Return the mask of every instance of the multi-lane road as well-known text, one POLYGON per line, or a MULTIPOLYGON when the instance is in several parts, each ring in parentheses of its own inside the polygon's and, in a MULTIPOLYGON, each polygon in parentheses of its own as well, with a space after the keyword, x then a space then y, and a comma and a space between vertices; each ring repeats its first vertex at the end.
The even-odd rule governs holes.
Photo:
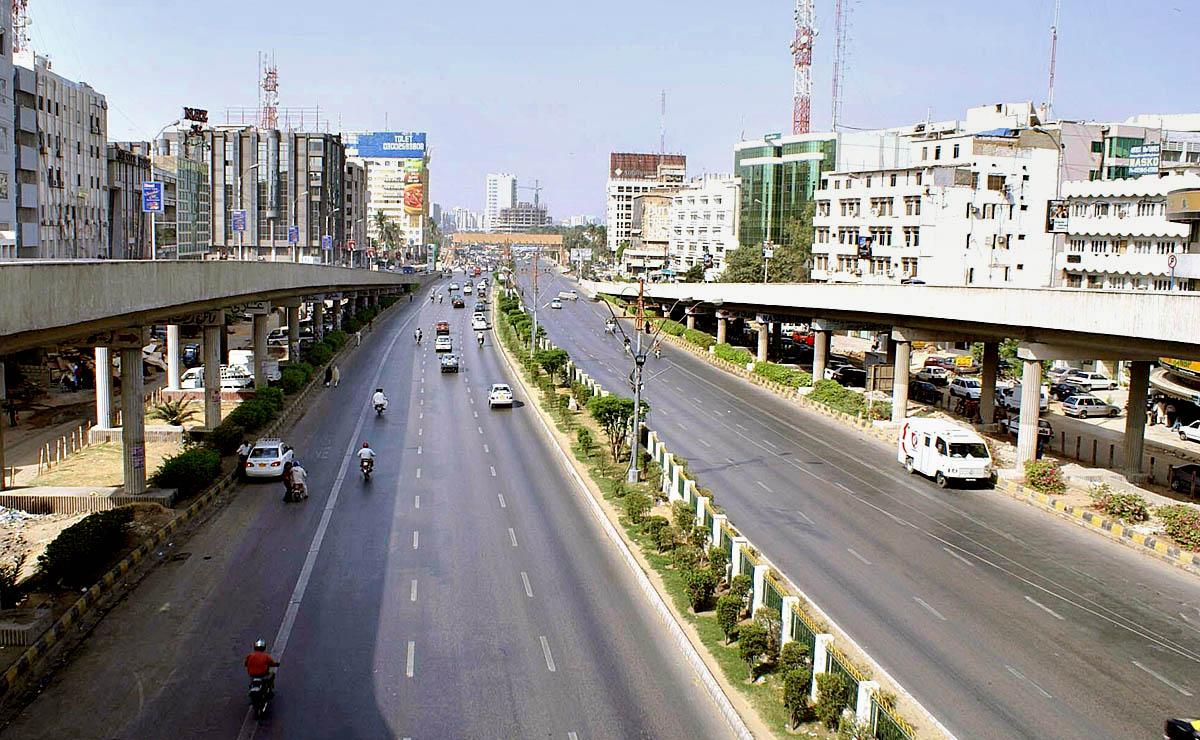
MULTIPOLYGON (((1149 738, 1159 736, 1165 716, 1195 715, 1200 689, 1200 583, 1193 577, 991 491, 938 489, 928 481, 904 474, 890 447, 786 401, 666 344, 661 359, 647 362, 645 394, 652 408, 649 423, 713 493, 734 524, 959 738, 1149 738)), ((632 362, 622 352, 619 339, 603 334, 604 305, 581 299, 556 310, 541 308, 539 318, 553 342, 569 351, 576 363, 609 389, 626 395, 632 362)), ((541 302, 574 284, 554 273, 540 274, 541 302)), ((531 288, 527 269, 518 277, 527 297, 531 288)))
POLYGON ((278 484, 243 486, 232 501, 186 543, 167 549, 168 559, 102 621, 75 658, 3 733, 12 738, 532 738, 726 737, 730 730, 665 632, 537 430, 529 407, 488 410, 488 385, 510 380, 490 336, 485 347, 477 348, 468 324, 470 311, 418 299, 377 327, 343 364, 341 387, 318 392, 305 415, 287 435, 309 473, 310 500, 284 506, 278 484), (261 725, 249 719, 242 657, 261 635, 281 662, 277 700, 261 725), (463 372, 442 375, 432 344, 435 321, 450 320, 463 372), (364 483, 351 456, 365 439, 380 455, 373 480, 364 483), (368 402, 374 387, 384 387, 392 402, 384 417, 376 417, 368 402), (419 325, 427 339, 417 348, 411 334, 419 325))

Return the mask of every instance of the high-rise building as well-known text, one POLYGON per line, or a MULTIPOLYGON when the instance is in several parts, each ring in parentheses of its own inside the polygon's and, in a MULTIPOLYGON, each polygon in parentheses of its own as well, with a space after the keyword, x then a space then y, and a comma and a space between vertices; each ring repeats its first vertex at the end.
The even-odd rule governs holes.
POLYGON ((208 154, 210 142, 204 132, 193 132, 189 130, 166 131, 155 144, 151 157, 153 165, 153 179, 164 183, 164 198, 165 212, 155 218, 156 252, 160 259, 204 259, 212 249, 212 193, 208 154))
POLYGON ((517 204, 517 180, 514 175, 503 173, 489 173, 486 177, 486 185, 485 208, 483 215, 483 231, 494 231, 494 223, 499 216, 501 209, 510 208, 517 204))
POLYGON ((367 233, 369 216, 368 211, 369 200, 367 170, 363 164, 353 160, 347 160, 345 167, 345 188, 346 192, 344 213, 346 241, 346 255, 343 263, 349 266, 362 266, 367 264, 366 256, 370 254, 367 233))
POLYGON ((367 167, 368 213, 368 236, 373 242, 378 255, 390 250, 389 259, 396 261, 425 261, 427 257, 427 233, 429 213, 429 179, 427 137, 424 132, 389 131, 349 133, 345 135, 347 157, 367 167), (381 220, 399 228, 397 243, 383 243, 380 227, 381 220))
POLYGON ((483 219, 481 214, 470 210, 464 207, 459 206, 453 208, 451 212, 454 225, 454 231, 467 232, 475 232, 483 230, 483 219))
POLYGON ((68 80, 52 71, 49 59, 35 55, 31 67, 17 65, 15 72, 19 133, 17 209, 21 226, 16 233, 16 256, 62 259, 108 257, 108 208, 107 103, 105 97, 85 83, 68 80))
MULTIPOLYGON (((152 256, 148 215, 142 211, 142 191, 143 183, 152 179, 150 158, 144 153, 146 146, 138 148, 129 143, 112 142, 107 145, 108 227, 109 258, 118 259, 147 259, 152 256)), ((164 191, 164 206, 166 206, 166 195, 164 191)))
POLYGON ((315 263, 341 263, 346 236, 343 214, 345 207, 345 152, 340 136, 335 134, 269 129, 239 126, 218 126, 205 132, 212 194, 211 219, 212 245, 226 255, 238 255, 242 258, 315 263))
POLYGON ((519 202, 514 206, 502 208, 492 222, 491 231, 497 233, 522 233, 552 225, 552 219, 548 216, 546 207, 542 205, 536 205, 526 202, 519 202))
POLYGON ((14 122, 29 130, 28 135, 36 134, 36 118, 33 106, 27 106, 24 111, 17 111, 13 87, 15 81, 11 39, 13 38, 11 3, 0 3, 0 95, 0 259, 11 259, 17 257, 17 200, 16 151, 17 131, 14 127, 14 122))
POLYGON ((727 253, 738 247, 739 185, 737 178, 728 174, 708 174, 690 181, 675 193, 671 207, 668 261, 670 268, 681 273, 698 264, 705 266, 706 278, 714 278, 724 270, 727 253))
POLYGON ((684 182, 686 171, 686 156, 680 155, 625 153, 611 153, 606 190, 606 202, 607 245, 610 252, 616 253, 619 247, 629 247, 632 242, 633 200, 636 195, 665 187, 677 187, 684 182))

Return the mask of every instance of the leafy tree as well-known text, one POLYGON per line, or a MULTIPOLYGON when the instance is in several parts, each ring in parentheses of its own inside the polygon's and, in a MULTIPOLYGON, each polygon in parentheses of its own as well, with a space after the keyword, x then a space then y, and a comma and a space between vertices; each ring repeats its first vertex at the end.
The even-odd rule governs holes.
POLYGON ((700 568, 695 567, 685 570, 682 575, 693 611, 699 613, 708 603, 717 584, 717 580, 713 573, 707 568, 700 568))
POLYGON ((817 698, 814 708, 817 717, 830 729, 837 727, 843 710, 849 705, 850 684, 842 674, 826 672, 816 675, 817 689, 817 698))
POLYGON ((725 636, 727 645, 731 640, 733 635, 736 631, 741 616, 742 603, 740 598, 731 594, 725 594, 718 598, 716 605, 716 619, 725 636))
POLYGON ((181 426, 194 420, 198 413, 189 400, 183 399, 178 400, 167 400, 154 406, 151 412, 150 417, 165 421, 168 425, 181 426))
MULTIPOLYGON (((774 245, 774 251, 767 267, 767 282, 806 282, 809 278, 809 265, 814 232, 812 223, 816 205, 812 200, 806 201, 799 216, 784 225, 782 239, 774 245)), ((726 268, 721 277, 722 282, 763 282, 763 259, 761 243, 742 246, 727 255, 726 268)))
POLYGON ((752 581, 751 577, 743 574, 738 574, 733 577, 730 584, 730 592, 742 599, 744 605, 752 587, 752 581))
POLYGON ((625 496, 624 503, 627 515, 634 524, 640 524, 645 514, 651 508, 651 502, 648 496, 640 492, 634 491, 625 496))
MULTIPOLYGON (((615 462, 620 460, 620 451, 626 442, 634 409, 633 399, 613 395, 592 397, 587 404, 588 410, 604 431, 610 443, 610 452, 615 462)), ((648 409, 648 405, 643 400, 642 409, 643 416, 648 409)))
POLYGON ((552 378, 561 372, 565 372, 565 370, 570 358, 566 350, 559 348, 551 348, 553 349, 540 350, 535 353, 534 358, 540 367, 552 378))
POLYGON ((693 508, 685 502, 681 501, 674 501, 671 506, 672 512, 672 522, 680 531, 689 531, 694 524, 695 516, 693 508))
POLYGON ((767 607, 763 606, 756 610, 753 618, 755 623, 762 625, 768 637, 768 648, 765 652, 768 660, 772 662, 776 661, 779 655, 782 625, 779 613, 767 607))
POLYGON ((714 546, 707 549, 707 556, 710 568, 723 579, 726 566, 729 560, 729 556, 722 548, 714 546))
POLYGON ((747 665, 751 681, 756 678, 757 668, 763 655, 768 650, 768 637, 764 628, 760 624, 753 623, 740 627, 738 634, 739 656, 747 665))
POLYGON ((680 281, 687 283, 703 282, 705 271, 702 261, 692 266, 680 276, 680 281))
POLYGON ((778 660, 778 666, 781 671, 785 673, 788 671, 799 668, 806 668, 810 660, 809 649, 807 644, 794 640, 783 645, 780 652, 780 656, 778 660))
POLYGON ((789 718, 794 730, 809 715, 809 688, 811 684, 811 673, 803 668, 793 668, 783 672, 783 703, 789 714, 789 718))

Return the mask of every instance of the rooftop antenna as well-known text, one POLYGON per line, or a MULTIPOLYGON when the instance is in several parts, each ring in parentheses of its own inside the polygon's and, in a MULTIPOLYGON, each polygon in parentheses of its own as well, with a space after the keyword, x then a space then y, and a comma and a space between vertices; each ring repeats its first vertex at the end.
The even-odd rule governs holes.
POLYGON ((1054 93, 1056 62, 1056 52, 1061 6, 1061 0, 1055 0, 1055 7, 1054 22, 1051 28, 1051 37, 1050 58, 1048 82, 1048 90, 1045 108, 1045 117, 1047 121, 1052 120, 1052 110, 1054 97, 1054 93))
POLYGON ((260 96, 260 128, 269 130, 278 128, 278 110, 279 106, 278 87, 278 71, 273 54, 267 56, 260 52, 260 73, 261 77, 260 96))
POLYGON ((792 134, 802 134, 810 132, 812 81, 811 69, 813 44, 815 36, 815 21, 814 0, 796 0, 794 13, 796 30, 791 49, 793 56, 794 71, 793 92, 793 111, 792 134))
POLYGON ((661 92, 660 130, 660 155, 665 153, 666 121, 666 93, 664 88, 661 92))
POLYGON ((836 0, 835 9, 834 52, 832 83, 831 118, 831 129, 836 132, 840 121, 840 113, 844 83, 845 63, 848 29, 847 9, 843 0, 836 0))

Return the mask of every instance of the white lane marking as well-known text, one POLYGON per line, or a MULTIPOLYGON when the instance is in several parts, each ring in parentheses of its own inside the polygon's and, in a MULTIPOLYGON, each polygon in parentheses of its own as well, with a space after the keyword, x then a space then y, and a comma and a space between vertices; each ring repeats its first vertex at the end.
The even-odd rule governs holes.
POLYGON ((418 445, 417 452, 418 456, 422 454, 422 446, 420 445, 418 445))
POLYGON ((762 441, 767 445, 773 448, 774 449, 778 449, 779 447, 778 445, 764 438, 762 441))
POLYGON ((677 421, 676 422, 675 421, 676 425, 677 426, 682 430, 686 430, 687 428, 685 425, 677 421))
POLYGON ((870 561, 864 557, 852 548, 847 548, 847 551, 856 558, 868 566, 872 565, 871 561, 870 561))
POLYGON ((942 549, 952 556, 956 558, 965 564, 973 568, 975 564, 968 560, 950 548, 948 547, 943 547, 942 549))
POLYGON ((677 385, 675 385, 676 390, 682 393, 684 390, 681 386, 677 385))
POLYGON ((506 508, 506 503, 503 494, 498 493, 497 495, 498 497, 501 508, 506 508))
POLYGON ((578 740, 578 738, 577 733, 573 732, 569 732, 568 735, 568 740, 578 740))
POLYGON ((1182 695, 1189 697, 1194 696, 1191 692, 1179 685, 1169 680, 1161 674, 1149 668, 1138 661, 1134 660, 1133 665, 1152 676, 1164 684, 1175 690, 1182 695))
POLYGON ((477 411, 473 411, 474 418, 478 419, 478 413, 477 411))
POLYGON ((1065 620, 1065 617, 1064 617, 1048 607, 1028 596, 1023 597, 1029 602, 1059 620, 1065 620))
POLYGON ((1052 699, 1053 697, 1038 684, 1027 677, 1015 668, 1009 665, 1005 665, 1006 670, 1016 677, 1028 683, 1033 686, 1047 699, 1052 699))
POLYGON ((539 638, 544 654, 548 670, 551 672, 556 672, 556 668, 546 636, 539 636, 539 638))
POLYGON ((695 397, 691 397, 691 400, 697 404, 699 404, 703 405, 703 403, 700 399, 695 397))
POLYGON ((483 447, 485 453, 490 454, 490 450, 488 445, 484 443, 483 447))
POLYGON ((481 426, 478 426, 477 429, 479 434, 483 435, 483 431, 481 426))
POLYGON ((521 575, 527 597, 533 598, 533 593, 530 581, 527 573, 523 571, 521 575))
POLYGON ((508 528, 508 534, 509 532, 511 542, 513 547, 518 547, 517 539, 513 528, 508 528))
POLYGON ((490 473, 492 477, 496 477, 497 475, 496 471, 494 467, 495 466, 489 466, 490 469, 490 473))
POLYGON ((748 431, 748 428, 739 423, 735 423, 735 426, 744 431, 748 431))
POLYGON ((469 402, 473 405, 475 402, 473 397, 469 397, 469 402))
POLYGON ((854 492, 849 487, 845 485, 840 482, 835 481, 835 485, 844 490, 848 492, 854 492))
POLYGON ((767 485, 760 481, 755 481, 757 485, 766 491, 770 493, 773 492, 767 485))
POLYGON ((699 441, 705 446, 711 448, 712 446, 707 440, 700 436, 699 441))
POLYGON ((416 471, 416 479, 420 479, 421 477, 421 468, 417 466, 416 471))
POLYGON ((411 679, 414 675, 415 641, 408 641, 407 646, 406 671, 406 676, 411 679))
POLYGON ((417 599, 417 579, 412 579, 411 583, 410 592, 410 601, 415 602, 417 599))
POLYGON ((419 420, 423 420, 423 412, 419 412, 419 420))
POLYGON ((414 508, 419 510, 420 506, 420 497, 421 496, 417 495, 414 498, 414 508))
POLYGON ((412 549, 418 549, 419 543, 419 531, 414 529, 413 533, 412 544, 412 549))
POLYGON ((418 431, 418 436, 423 436, 423 428, 419 428, 418 431))
POLYGON ((815 522, 802 511, 798 510, 797 509, 796 513, 807 522, 811 525, 815 526, 815 522))
POLYGON ((947 618, 922 599, 918 597, 914 596, 913 599, 940 620, 947 621, 947 618))

